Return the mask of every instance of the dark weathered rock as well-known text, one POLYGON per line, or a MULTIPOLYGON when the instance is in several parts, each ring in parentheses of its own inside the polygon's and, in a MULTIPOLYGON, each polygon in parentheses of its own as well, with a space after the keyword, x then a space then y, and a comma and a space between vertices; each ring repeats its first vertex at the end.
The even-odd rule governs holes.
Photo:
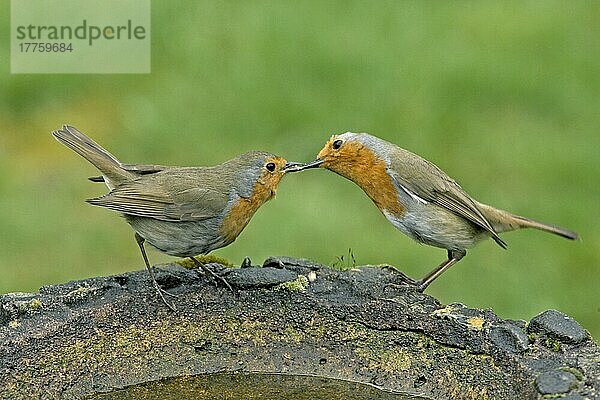
POLYGON ((308 259, 296 258, 282 256, 280 257, 270 257, 266 259, 263 263, 263 267, 283 268, 286 267, 301 267, 316 270, 320 269, 322 266, 308 259))
POLYGON ((490 328, 490 340, 501 350, 514 353, 521 353, 528 349, 529 343, 529 339, 523 329, 513 323, 508 322, 494 325, 490 328))
POLYGON ((561 370, 552 370, 544 373, 538 376, 535 381, 538 391, 542 394, 562 394, 567 392, 576 386, 577 378, 572 373, 561 370))
POLYGON ((285 283, 286 282, 295 280, 299 275, 289 270, 267 267, 265 268, 254 268, 250 269, 246 268, 242 269, 233 269, 225 276, 228 282, 238 288, 243 289, 249 289, 268 288, 285 283))
POLYGON ((589 334, 579 323, 560 311, 554 310, 546 310, 532 319, 528 327, 528 332, 545 334, 552 338, 564 343, 571 344, 579 344, 589 339, 589 334))
POLYGON ((242 268, 248 268, 252 267, 252 262, 250 258, 249 257, 245 257, 240 266, 242 268))
POLYGON ((525 334, 525 322, 502 320, 490 310, 471 309, 461 304, 441 305, 436 299, 399 284, 395 272, 377 267, 361 267, 341 272, 304 260, 278 257, 266 260, 264 268, 225 269, 223 274, 235 290, 235 294, 200 273, 174 265, 163 266, 157 276, 161 284, 176 296, 177 312, 171 312, 158 298, 145 271, 92 279, 41 288, 39 293, 2 295, 0 303, 0 398, 20 399, 39 398, 73 398, 164 378, 205 373, 245 371, 319 376, 376 385, 387 390, 405 392, 438 399, 534 399, 564 393, 573 398, 596 398, 600 389, 600 349, 566 319, 556 319, 556 312, 534 318, 525 334))

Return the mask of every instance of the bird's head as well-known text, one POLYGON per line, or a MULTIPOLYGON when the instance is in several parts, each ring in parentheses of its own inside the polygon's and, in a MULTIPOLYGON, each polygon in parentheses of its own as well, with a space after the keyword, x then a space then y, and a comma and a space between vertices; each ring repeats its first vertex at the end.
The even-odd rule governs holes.
POLYGON ((293 169, 298 170, 320 167, 328 169, 356 183, 373 201, 384 213, 402 214, 404 210, 403 206, 399 203, 398 196, 394 182, 388 172, 388 153, 393 150, 388 142, 366 133, 357 133, 348 132, 332 136, 318 154, 316 160, 293 169))
POLYGON ((369 172, 374 166, 383 167, 385 162, 379 155, 379 149, 383 141, 375 137, 365 133, 357 133, 348 132, 341 134, 332 136, 318 154, 315 160, 299 167, 294 167, 294 170, 301 170, 319 167, 326 168, 358 183, 369 177, 369 172))
POLYGON ((279 184, 284 175, 289 172, 295 172, 299 166, 305 165, 297 162, 289 162, 285 159, 279 156, 270 153, 258 151, 248 152, 237 157, 238 162, 241 168, 240 180, 239 184, 240 188, 239 193, 246 194, 244 197, 256 196, 265 202, 275 196, 279 184))

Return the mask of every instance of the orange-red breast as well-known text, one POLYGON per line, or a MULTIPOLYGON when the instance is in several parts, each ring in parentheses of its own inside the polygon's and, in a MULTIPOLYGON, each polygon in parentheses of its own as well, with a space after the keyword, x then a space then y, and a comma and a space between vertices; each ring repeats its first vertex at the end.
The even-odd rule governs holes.
POLYGON ((160 288, 156 281, 144 248, 144 241, 163 252, 177 257, 190 257, 195 264, 230 287, 224 279, 218 276, 194 257, 228 245, 236 239, 261 205, 275 196, 278 184, 287 171, 300 164, 287 162, 282 158, 263 151, 251 151, 218 165, 210 167, 173 167, 157 165, 123 164, 98 144, 74 127, 65 125, 62 129, 52 132, 57 140, 83 157, 101 171, 102 177, 89 179, 104 182, 110 190, 108 194, 87 201, 91 204, 112 209, 122 214, 135 232, 135 237, 154 285, 165 304, 174 309, 164 298, 163 293, 170 294, 160 288))
POLYGON ((575 232, 520 216, 480 203, 467 194, 460 185, 434 164, 413 153, 367 133, 347 133, 332 136, 313 162, 297 168, 299 170, 316 167, 326 168, 356 183, 371 199, 388 220, 399 230, 420 243, 447 249, 448 259, 419 281, 402 274, 402 279, 422 291, 445 271, 466 255, 466 250, 489 236, 505 249, 507 244, 497 234, 522 228, 534 228, 559 235, 572 240, 579 238, 575 232))

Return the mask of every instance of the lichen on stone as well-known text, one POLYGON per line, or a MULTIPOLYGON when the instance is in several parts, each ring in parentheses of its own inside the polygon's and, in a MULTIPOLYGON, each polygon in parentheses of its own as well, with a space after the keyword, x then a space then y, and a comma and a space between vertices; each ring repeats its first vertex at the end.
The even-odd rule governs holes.
POLYGON ((86 285, 83 285, 69 292, 64 296, 67 303, 73 302, 84 299, 98 290, 98 287, 86 285))
POLYGON ((562 347, 561 342, 558 340, 553 338, 547 337, 544 343, 545 347, 549 349, 554 352, 560 352, 562 347))
POLYGON ((485 319, 481 317, 471 317, 467 319, 467 322, 472 329, 477 330, 479 331, 483 329, 483 326, 485 322, 485 319))
POLYGON ((17 306, 19 313, 23 314, 27 313, 31 311, 35 311, 41 309, 43 305, 41 301, 37 298, 35 298, 28 301, 24 301, 20 302, 17 303, 17 306))
POLYGON ((387 372, 408 371, 412 365, 411 357, 405 351, 400 348, 394 348, 396 349, 391 349, 382 353, 380 359, 379 368, 387 372))
POLYGON ((447 306, 435 310, 432 314, 435 316, 441 317, 449 315, 454 311, 454 307, 451 305, 447 305, 447 306))
POLYGON ((35 298, 30 301, 29 304, 31 310, 38 310, 42 308, 43 306, 42 302, 39 299, 35 298))
POLYGON ((298 275, 296 279, 291 281, 285 282, 275 286, 274 289, 276 291, 286 290, 290 292, 305 292, 309 284, 308 278, 304 275, 298 275))

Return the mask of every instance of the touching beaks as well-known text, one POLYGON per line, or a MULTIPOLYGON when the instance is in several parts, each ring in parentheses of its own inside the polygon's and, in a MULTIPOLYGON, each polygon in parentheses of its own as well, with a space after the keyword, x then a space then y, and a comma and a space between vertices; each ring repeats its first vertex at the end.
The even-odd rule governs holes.
POLYGON ((306 169, 315 168, 319 167, 324 161, 325 160, 318 159, 308 163, 295 163, 291 162, 286 164, 284 168, 285 172, 296 172, 301 171, 306 169))
POLYGON ((304 169, 316 168, 320 166, 325 160, 321 159, 317 159, 313 161, 305 164, 304 165, 301 169, 303 170, 304 169))
POLYGON ((304 166, 305 165, 304 163, 294 162, 286 162, 286 163, 283 168, 283 171, 286 172, 295 172, 300 170, 302 169, 297 169, 304 166))

